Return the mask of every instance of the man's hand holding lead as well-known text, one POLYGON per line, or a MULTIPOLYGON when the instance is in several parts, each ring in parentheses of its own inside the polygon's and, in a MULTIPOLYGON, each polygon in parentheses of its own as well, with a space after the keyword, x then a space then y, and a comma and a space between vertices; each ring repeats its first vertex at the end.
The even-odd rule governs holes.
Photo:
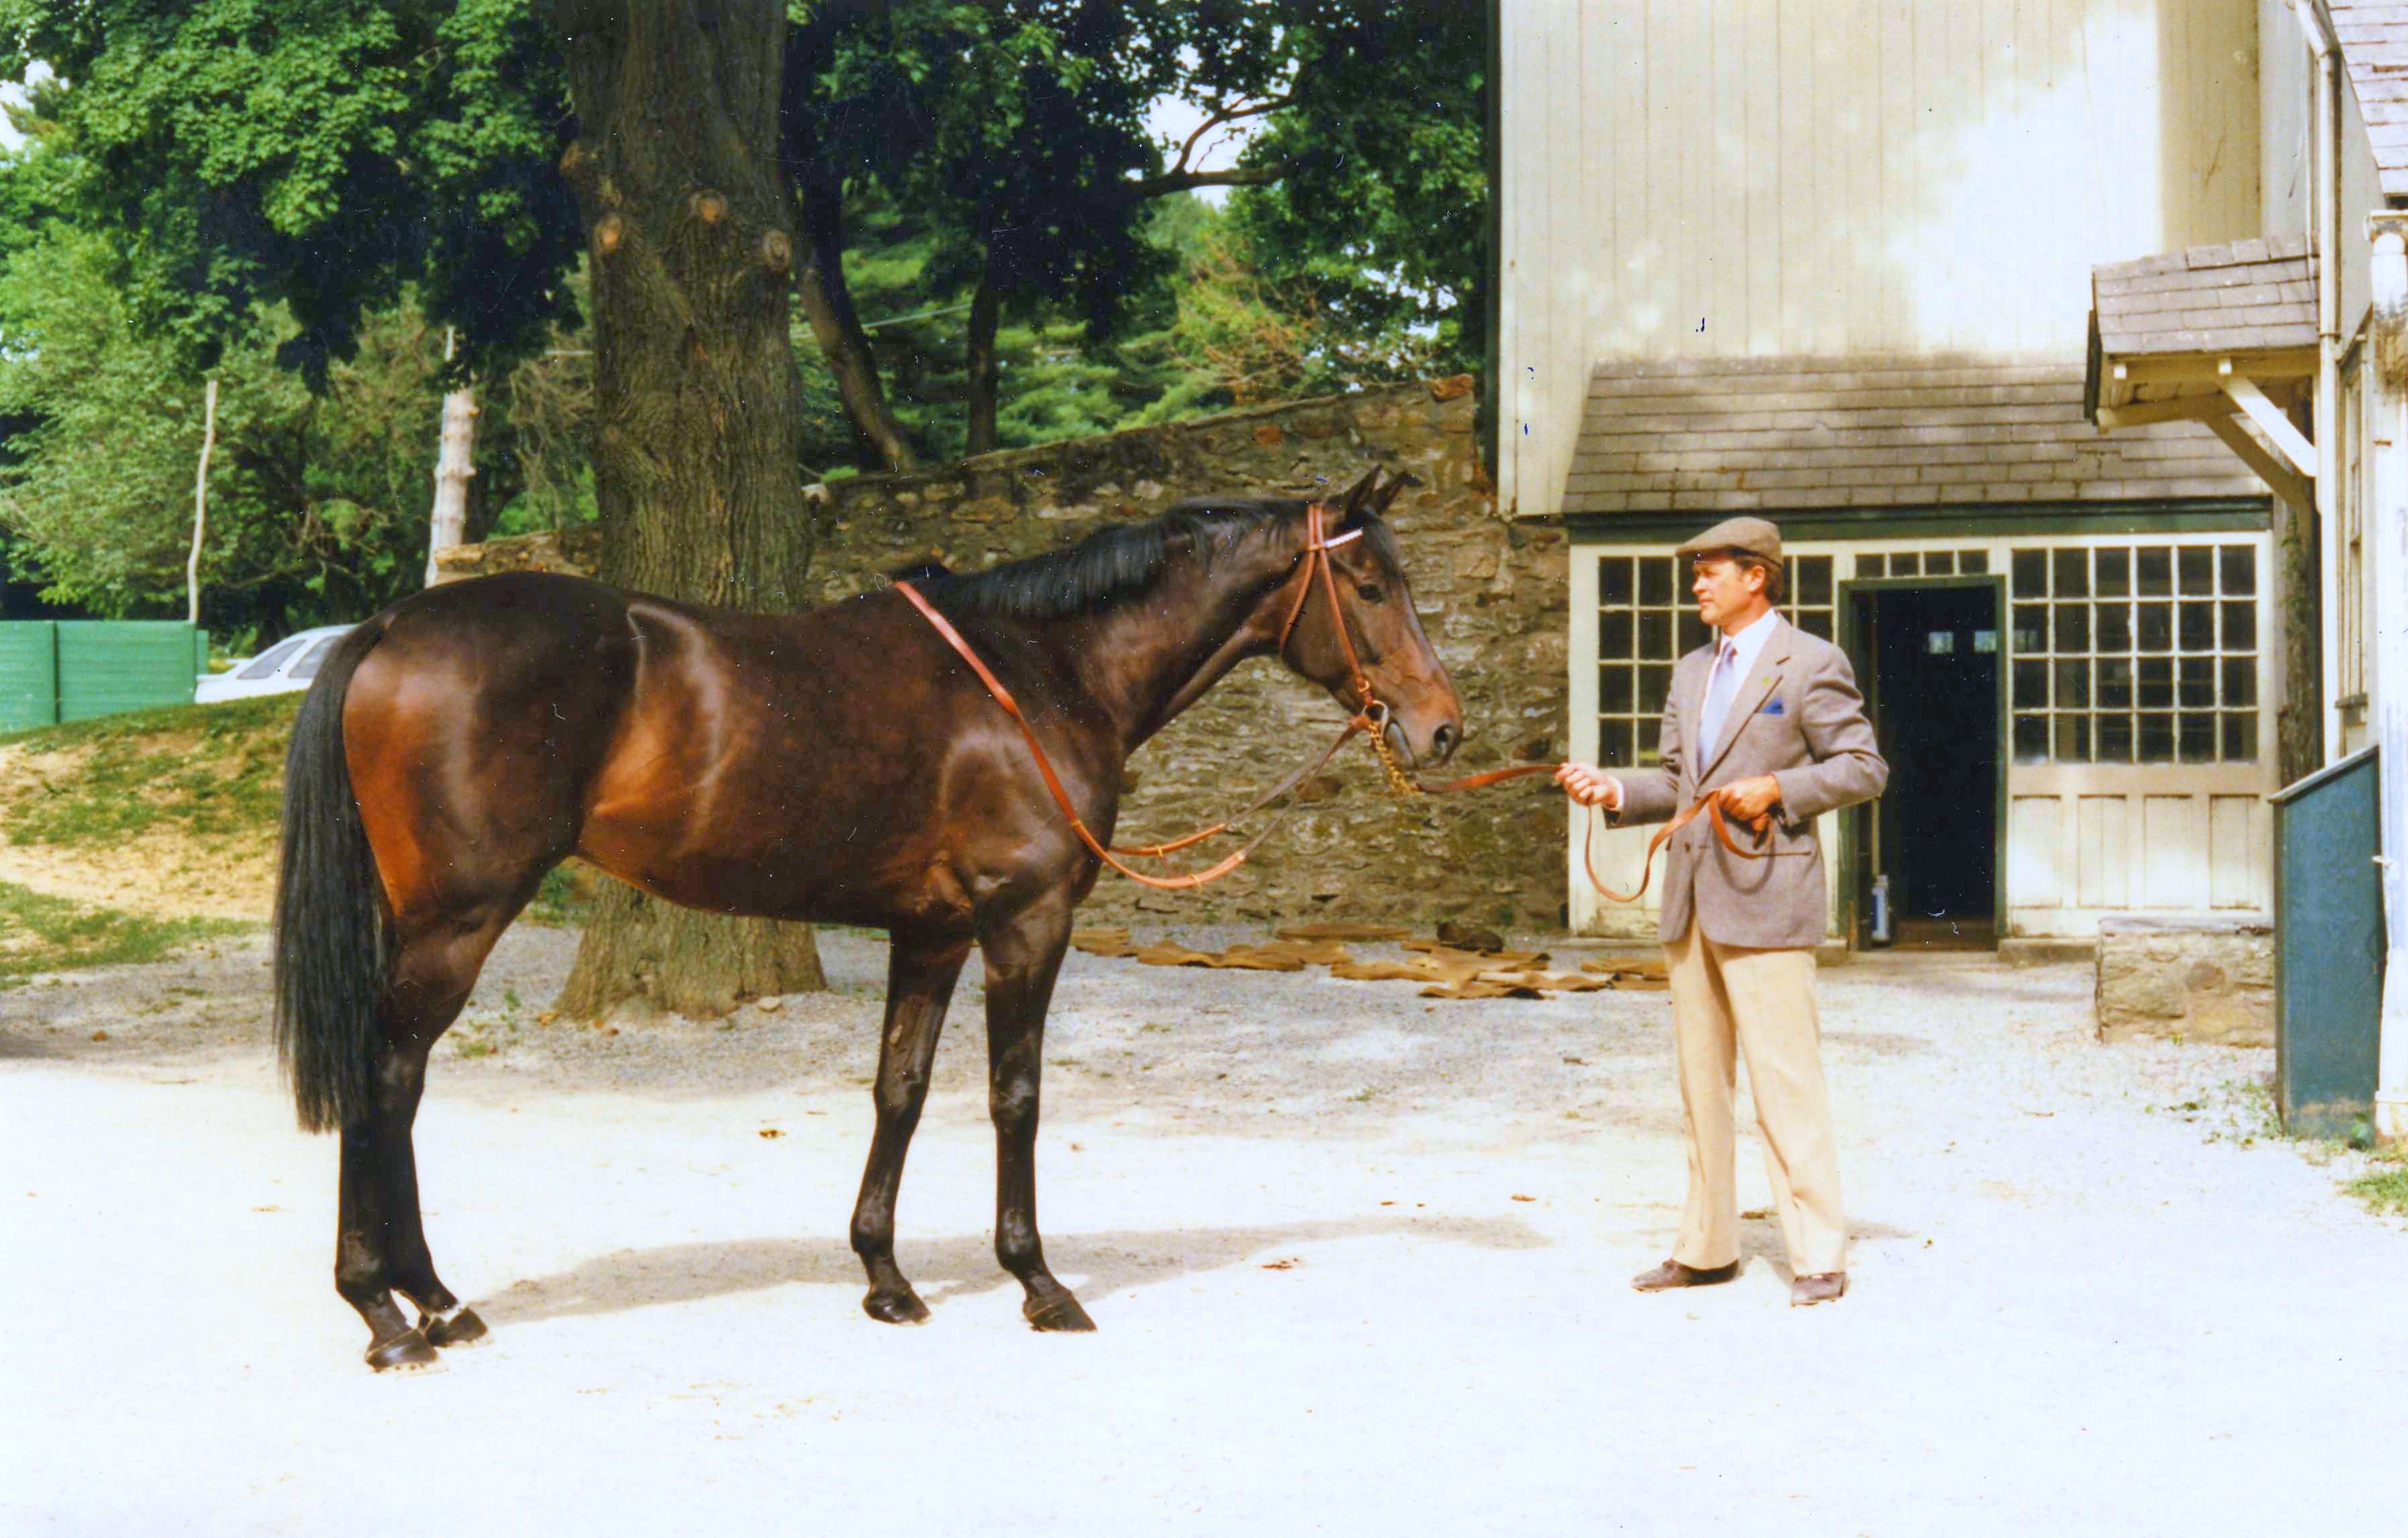
POLYGON ((1739 780, 1720 789, 1723 809, 1727 816, 1743 822, 1754 822, 1781 802, 1781 789, 1776 776, 1765 775, 1739 780))
POLYGON ((1601 806, 1609 812, 1618 810, 1621 802, 1617 781, 1594 765, 1567 762, 1558 767, 1555 777, 1574 801, 1584 806, 1601 806))

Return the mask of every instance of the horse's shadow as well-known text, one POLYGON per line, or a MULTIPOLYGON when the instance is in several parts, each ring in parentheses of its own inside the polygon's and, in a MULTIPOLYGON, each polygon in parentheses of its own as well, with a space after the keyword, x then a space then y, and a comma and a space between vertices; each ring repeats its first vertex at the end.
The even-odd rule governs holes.
MULTIPOLYGON (((611 1252, 552 1275, 520 1280, 477 1307, 496 1325, 611 1313, 795 1285, 863 1286, 863 1265, 843 1238, 764 1238, 675 1245, 611 1252)), ((1236 1266, 1253 1258, 1312 1244, 1387 1234, 1408 1234, 1498 1250, 1535 1249, 1553 1243, 1519 1219, 1393 1216, 1236 1228, 1076 1233, 1047 1237, 1048 1258, 1056 1271, 1091 1297, 1236 1266)), ((896 1257, 929 1303, 1018 1285, 999 1268, 986 1235, 963 1234, 899 1245, 896 1257)))

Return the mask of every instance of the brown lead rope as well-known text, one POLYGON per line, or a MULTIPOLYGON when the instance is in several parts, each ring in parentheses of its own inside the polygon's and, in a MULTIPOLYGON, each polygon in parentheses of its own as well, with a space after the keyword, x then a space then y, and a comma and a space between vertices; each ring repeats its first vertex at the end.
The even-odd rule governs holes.
MULTIPOLYGON (((1108 847, 1098 840, 1078 814, 1039 740, 1009 690, 982 662, 960 633, 907 581, 896 581, 895 586, 968 665, 1019 728, 1055 802, 1085 846, 1113 870, 1144 885, 1162 890, 1196 889, 1232 872, 1249 857, 1254 847, 1284 820, 1293 805, 1259 831, 1240 848, 1204 871, 1158 877, 1128 867, 1117 856, 1161 858, 1229 830, 1233 818, 1166 844, 1127 848, 1108 847)), ((1236 817, 1246 817, 1296 786, 1328 762, 1346 740, 1361 729, 1358 717, 1317 757, 1236 817)))
MULTIPOLYGON (((1641 880, 1637 890, 1627 894, 1616 891, 1598 876, 1594 865, 1594 837, 1598 823, 1596 807, 1589 807, 1583 848, 1584 870, 1595 888, 1608 900, 1624 904, 1638 902, 1647 890, 1656 855, 1678 832, 1701 814, 1707 815, 1717 841, 1731 854, 1742 859, 1756 860, 1799 855, 1806 851, 1752 850, 1742 847, 1732 838, 1719 791, 1703 795, 1666 823, 1650 838, 1643 862, 1641 880)), ((1434 785, 1415 781, 1414 790, 1425 794, 1444 794, 1479 789, 1517 778, 1539 775, 1555 775, 1560 764, 1530 764, 1489 771, 1434 785)), ((1762 836, 1770 824, 1769 815, 1760 814, 1745 822, 1753 832, 1762 836)))
MULTIPOLYGON (((1360 534, 1357 529, 1329 539, 1323 532, 1324 507, 1317 503, 1307 506, 1306 571, 1280 632, 1281 654, 1319 576, 1360 707, 1326 749, 1252 805, 1220 822, 1163 844, 1131 847, 1107 847, 1093 834, 1072 805, 1046 752, 1015 699, 954 627, 907 580, 894 585, 972 670, 1020 730, 1056 804, 1088 849, 1124 876, 1160 890, 1193 890, 1232 873, 1296 809, 1294 802, 1230 855, 1203 871, 1159 877, 1129 868, 1118 856, 1159 859, 1230 831, 1233 822, 1279 799, 1327 763, 1353 734, 1367 733, 1394 790, 1400 794, 1450 794, 1541 774, 1553 776, 1560 765, 1530 764, 1493 770, 1434 785, 1408 776, 1385 745, 1386 706, 1375 698, 1352 644, 1326 551, 1360 534)), ((1597 818, 1593 806, 1584 841, 1584 867, 1593 886, 1611 902, 1634 903, 1645 893, 1656 854, 1680 830, 1702 812, 1709 816, 1716 839, 1734 856, 1754 861, 1805 851, 1745 850, 1731 837, 1718 793, 1702 797, 1663 826, 1649 842, 1640 889, 1627 895, 1613 890, 1598 876, 1592 858, 1597 818)), ((1763 833, 1770 819, 1761 814, 1748 822, 1753 832, 1763 833)))

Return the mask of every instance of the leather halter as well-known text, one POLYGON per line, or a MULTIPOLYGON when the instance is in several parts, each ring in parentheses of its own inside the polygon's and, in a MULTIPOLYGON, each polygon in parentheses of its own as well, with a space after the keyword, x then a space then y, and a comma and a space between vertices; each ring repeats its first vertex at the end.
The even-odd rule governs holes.
POLYGON ((1384 730, 1389 715, 1388 707, 1375 696, 1355 650, 1338 593, 1328 550, 1363 535, 1361 525, 1330 538, 1323 531, 1324 504, 1312 501, 1306 507, 1306 548, 1302 562, 1304 575, 1282 625, 1275 653, 1284 659, 1290 638, 1312 589, 1316 573, 1327 598, 1332 625, 1341 647, 1348 671, 1348 684, 1356 693, 1355 714, 1350 723, 1354 730, 1384 730), (1375 707, 1380 715, 1376 721, 1370 716, 1375 707))

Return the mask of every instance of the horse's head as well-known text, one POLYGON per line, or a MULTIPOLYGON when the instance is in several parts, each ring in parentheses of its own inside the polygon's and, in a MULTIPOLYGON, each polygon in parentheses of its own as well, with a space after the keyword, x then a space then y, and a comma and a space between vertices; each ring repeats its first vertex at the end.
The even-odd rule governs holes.
POLYGON ((1383 724, 1389 745, 1414 765, 1443 762, 1462 741, 1463 715, 1460 699, 1420 623, 1392 531, 1381 516, 1405 486, 1416 484, 1409 476, 1383 479, 1375 467, 1335 501, 1321 504, 1317 531, 1325 548, 1317 560, 1312 547, 1315 518, 1309 509, 1300 529, 1307 543, 1298 562, 1301 583, 1282 588, 1287 616, 1280 653, 1295 671, 1326 688, 1344 705, 1383 724))

